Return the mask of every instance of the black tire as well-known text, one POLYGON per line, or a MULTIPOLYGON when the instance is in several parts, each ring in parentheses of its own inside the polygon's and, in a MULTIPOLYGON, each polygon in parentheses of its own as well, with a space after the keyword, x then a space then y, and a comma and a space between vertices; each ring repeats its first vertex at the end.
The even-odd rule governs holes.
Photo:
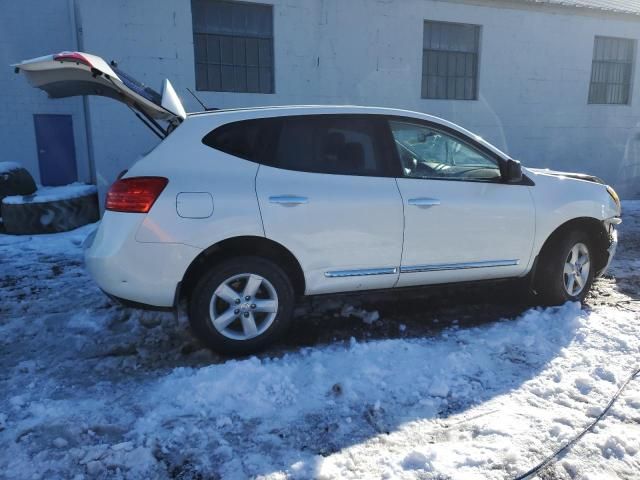
POLYGON ((540 255, 539 262, 535 275, 535 289, 538 294, 536 302, 543 305, 560 305, 570 301, 583 302, 590 290, 594 280, 595 260, 593 241, 584 231, 571 231, 551 239, 544 247, 540 255), (571 250, 578 244, 584 245, 587 249, 590 262, 588 275, 581 290, 575 294, 570 294, 565 285, 565 264, 569 258, 571 250))
MULTIPOLYGON (((0 174, 0 203, 5 196, 20 195, 28 195, 33 194, 36 190, 36 185, 34 180, 28 171, 20 166, 6 171, 0 174)), ((2 166, 2 162, 0 162, 0 167, 2 166)))
MULTIPOLYGON (((284 271, 277 265, 271 261, 260 257, 247 257, 232 258, 217 264, 198 281, 190 298, 189 307, 189 317, 192 328, 201 341, 212 350, 229 355, 245 355, 258 352, 282 337, 290 325, 293 311, 295 296, 293 287, 290 280, 284 271), (255 337, 241 340, 230 338, 219 331, 213 324, 210 312, 210 304, 217 288, 229 279, 242 274, 254 274, 266 279, 277 295, 277 309, 274 320, 265 330, 255 337)), ((231 323, 229 328, 245 331, 242 322, 242 313, 231 323)), ((248 308, 248 304, 242 303, 240 307, 248 308)))
POLYGON ((99 220, 99 211, 97 194, 92 193, 81 197, 45 202, 28 202, 16 204, 10 203, 2 203, 1 212, 6 232, 10 234, 36 234, 61 232, 71 230, 99 220))

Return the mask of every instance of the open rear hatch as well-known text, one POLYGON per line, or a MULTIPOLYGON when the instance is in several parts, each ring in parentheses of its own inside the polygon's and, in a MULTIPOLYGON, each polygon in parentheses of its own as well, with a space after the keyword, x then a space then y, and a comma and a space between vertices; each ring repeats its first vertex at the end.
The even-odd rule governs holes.
POLYGON ((161 94, 138 81, 118 68, 114 61, 109 64, 100 57, 82 52, 61 52, 61 53, 30 59, 14 65, 17 74, 22 71, 31 85, 47 92, 50 98, 62 98, 83 95, 95 95, 113 98, 129 106, 140 119, 159 136, 163 138, 187 116, 185 110, 171 83, 165 78, 161 94), (166 122, 166 127, 158 122, 166 122))

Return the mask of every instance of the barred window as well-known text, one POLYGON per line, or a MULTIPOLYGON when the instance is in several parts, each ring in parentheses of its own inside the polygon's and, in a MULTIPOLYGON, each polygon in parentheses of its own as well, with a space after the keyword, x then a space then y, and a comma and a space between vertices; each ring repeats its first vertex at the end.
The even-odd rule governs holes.
POLYGON ((425 21, 423 39, 422 97, 428 99, 448 99, 471 100, 477 99, 478 81, 478 63, 480 26, 476 25, 433 21, 425 21))
POLYGON ((271 5, 219 0, 192 0, 196 86, 196 90, 260 93, 274 93, 273 31, 273 13, 271 5))
POLYGON ((635 51, 635 40, 629 39, 595 36, 589 99, 589 104, 628 104, 630 100, 630 93, 633 62, 635 51))

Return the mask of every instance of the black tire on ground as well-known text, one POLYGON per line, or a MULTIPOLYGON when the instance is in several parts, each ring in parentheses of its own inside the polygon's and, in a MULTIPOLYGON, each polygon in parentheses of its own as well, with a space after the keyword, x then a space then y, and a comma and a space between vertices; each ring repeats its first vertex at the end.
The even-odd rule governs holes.
POLYGON ((16 168, 0 173, 0 203, 4 197, 15 195, 30 195, 36 191, 36 185, 33 178, 27 170, 21 167, 16 168))
POLYGON ((595 260, 593 241, 584 231, 571 231, 550 240, 541 252, 538 266, 536 270, 534 283, 537 293, 536 302, 542 305, 560 305, 568 301, 582 302, 590 290, 594 280, 595 260), (585 245, 588 252, 590 262, 588 276, 582 290, 574 295, 570 294, 565 286, 565 265, 570 256, 571 250, 578 244, 585 245))
POLYGON ((74 198, 44 202, 28 202, 16 204, 10 203, 2 203, 1 212, 6 232, 12 234, 36 234, 61 232, 71 230, 99 220, 99 211, 97 194, 93 193, 74 198))
MULTIPOLYGON (((212 350, 229 355, 244 355, 258 352, 276 341, 284 335, 291 323, 295 297, 294 290, 290 280, 284 271, 272 261, 259 257, 235 257, 217 264, 197 282, 189 301, 189 317, 192 328, 201 341, 212 350), (233 277, 244 274, 254 274, 267 280, 273 288, 277 296, 277 309, 275 318, 265 331, 252 338, 241 340, 229 338, 221 333, 213 324, 210 312, 210 306, 214 294, 219 287, 233 277)), ((242 321, 242 312, 229 325, 229 329, 237 329, 241 336, 244 332, 242 321)), ((241 293, 244 287, 241 278, 235 290, 241 293)), ((262 285, 254 298, 259 299, 263 291, 262 285)), ((238 307, 245 307, 244 299, 241 294, 242 302, 238 307)), ((246 303, 248 309, 253 299, 246 303)), ((256 324, 259 324, 258 314, 256 314, 256 324)), ((230 308, 226 304, 222 309, 230 308)))

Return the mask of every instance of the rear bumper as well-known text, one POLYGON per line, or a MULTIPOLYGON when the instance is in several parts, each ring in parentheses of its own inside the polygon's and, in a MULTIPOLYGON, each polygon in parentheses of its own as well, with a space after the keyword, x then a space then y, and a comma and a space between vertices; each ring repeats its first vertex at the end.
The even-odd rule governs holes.
POLYGON ((93 238, 89 237, 85 244, 85 262, 87 270, 102 290, 109 295, 126 302, 158 308, 170 308, 174 306, 177 287, 192 260, 200 253, 200 249, 182 244, 172 243, 143 243, 135 240, 136 232, 145 215, 128 213, 106 212, 100 225, 93 238))
POLYGON ((146 304, 118 297, 111 294, 103 290, 101 291, 107 296, 114 302, 124 307, 143 310, 156 311, 161 311, 170 312, 175 310, 175 305, 167 307, 158 306, 146 304))

